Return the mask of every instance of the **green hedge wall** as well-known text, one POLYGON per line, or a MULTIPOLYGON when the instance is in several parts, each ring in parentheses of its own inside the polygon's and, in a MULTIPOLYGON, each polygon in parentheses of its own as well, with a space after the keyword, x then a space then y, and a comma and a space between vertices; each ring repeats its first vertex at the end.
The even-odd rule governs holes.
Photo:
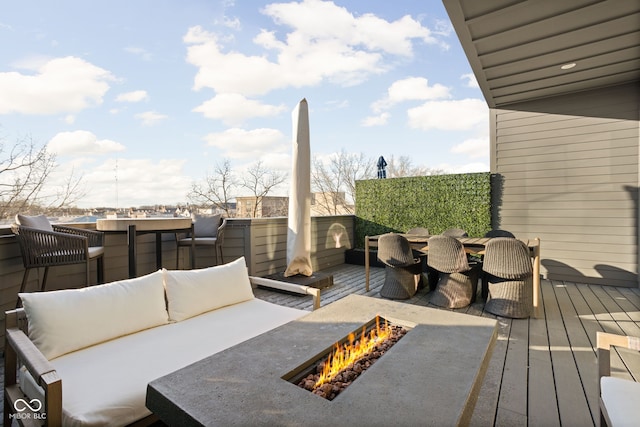
POLYGON ((355 238, 357 247, 364 247, 364 236, 381 234, 388 232, 404 232, 413 227, 427 227, 431 234, 437 234, 449 228, 462 228, 471 236, 482 236, 491 229, 491 177, 489 172, 483 173, 440 175, 417 177, 365 180, 356 182, 355 214, 356 218, 355 238))

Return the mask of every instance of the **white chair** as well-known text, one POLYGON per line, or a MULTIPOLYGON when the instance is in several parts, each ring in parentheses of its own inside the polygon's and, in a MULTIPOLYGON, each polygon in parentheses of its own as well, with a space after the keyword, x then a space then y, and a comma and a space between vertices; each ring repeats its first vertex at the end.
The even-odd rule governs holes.
POLYGON ((610 353, 612 346, 625 348, 640 351, 640 337, 626 336, 601 332, 597 332, 597 350, 599 373, 599 387, 600 425, 612 427, 621 426, 635 426, 640 425, 640 382, 611 376, 610 353))

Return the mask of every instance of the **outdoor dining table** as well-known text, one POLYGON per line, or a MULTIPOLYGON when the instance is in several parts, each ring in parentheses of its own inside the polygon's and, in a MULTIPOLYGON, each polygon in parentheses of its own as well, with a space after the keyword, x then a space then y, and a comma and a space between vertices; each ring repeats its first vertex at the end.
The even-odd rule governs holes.
POLYGON ((162 241, 161 237, 162 233, 166 233, 187 232, 191 230, 192 224, 192 220, 189 216, 188 218, 116 218, 98 219, 96 225, 96 230, 108 233, 127 233, 128 249, 128 260, 129 278, 137 277, 136 258, 136 238, 137 234, 155 233, 156 253, 156 265, 157 269, 162 268, 162 241))
MULTIPOLYGON (((528 246, 533 262, 533 314, 534 318, 539 318, 541 306, 540 281, 540 238, 525 240, 520 239, 528 246)), ((482 255, 487 243, 493 238, 487 237, 463 237, 457 238, 463 245, 467 253, 471 254, 482 255)), ((375 235, 371 236, 365 236, 365 281, 366 291, 369 292, 370 272, 370 248, 378 246, 378 240, 381 235, 375 235)), ((399 233, 408 240, 412 248, 422 252, 428 253, 428 240, 431 236, 427 235, 403 234, 399 233)))

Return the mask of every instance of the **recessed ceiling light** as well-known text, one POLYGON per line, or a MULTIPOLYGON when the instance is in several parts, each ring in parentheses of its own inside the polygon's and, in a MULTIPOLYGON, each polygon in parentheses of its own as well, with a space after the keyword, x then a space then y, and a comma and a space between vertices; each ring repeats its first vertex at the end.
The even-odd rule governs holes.
POLYGON ((560 68, 563 70, 568 70, 575 67, 578 64, 574 63, 569 63, 562 65, 560 68))

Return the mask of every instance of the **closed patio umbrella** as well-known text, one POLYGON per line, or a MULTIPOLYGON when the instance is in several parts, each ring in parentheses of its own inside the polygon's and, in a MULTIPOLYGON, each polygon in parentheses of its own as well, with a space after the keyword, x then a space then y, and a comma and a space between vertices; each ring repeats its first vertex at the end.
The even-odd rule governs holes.
POLYGON ((308 107, 306 99, 302 99, 292 113, 293 130, 292 143, 292 161, 291 192, 289 200, 287 246, 287 267, 283 276, 288 277, 298 274, 310 277, 313 273, 310 256, 311 248, 311 206, 310 171, 310 141, 308 107))

